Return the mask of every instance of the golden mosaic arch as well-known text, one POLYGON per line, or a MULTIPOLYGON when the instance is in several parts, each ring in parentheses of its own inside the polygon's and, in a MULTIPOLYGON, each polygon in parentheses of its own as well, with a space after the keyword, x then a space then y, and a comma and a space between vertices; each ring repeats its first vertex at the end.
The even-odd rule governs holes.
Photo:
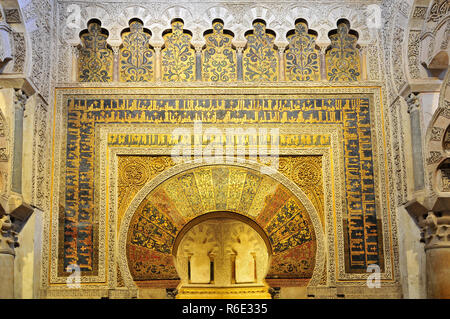
POLYGON ((265 231, 273 249, 272 264, 267 278, 297 278, 310 279, 321 275, 324 259, 322 226, 316 210, 305 194, 287 178, 276 172, 271 176, 261 174, 258 170, 259 164, 179 164, 167 170, 148 183, 137 193, 122 219, 119 232, 119 252, 127 255, 126 264, 119 264, 121 272, 128 280, 128 284, 133 286, 154 280, 178 280, 177 272, 170 256, 178 234, 187 223, 198 217, 213 212, 223 211, 241 215, 254 221, 265 231), (266 198, 262 201, 254 201, 255 198, 266 198), (304 256, 299 259, 293 256, 304 256))
POLYGON ((286 54, 285 72, 287 81, 320 81, 320 59, 319 50, 316 45, 317 33, 308 29, 308 25, 306 21, 302 19, 298 19, 295 24, 295 29, 288 32, 287 37, 289 44, 286 54))

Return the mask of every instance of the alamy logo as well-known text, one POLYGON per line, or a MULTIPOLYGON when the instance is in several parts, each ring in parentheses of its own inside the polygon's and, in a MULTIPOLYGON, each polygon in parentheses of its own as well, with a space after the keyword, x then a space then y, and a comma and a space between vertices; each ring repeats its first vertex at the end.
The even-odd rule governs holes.
POLYGON ((375 264, 372 264, 367 267, 367 272, 370 273, 372 273, 368 276, 367 281, 367 287, 370 288, 381 288, 381 270, 379 265, 375 264))
POLYGON ((178 128, 173 131, 172 139, 178 142, 172 149, 171 156, 175 163, 179 163, 185 161, 189 161, 193 158, 195 162, 204 162, 209 164, 220 163, 241 162, 245 161, 246 157, 251 161, 265 163, 261 167, 261 173, 270 175, 278 170, 279 160, 279 128, 245 128, 239 127, 225 128, 209 127, 203 130, 201 120, 194 123, 193 131, 189 128, 178 128))
POLYGON ((380 6, 375 4, 370 4, 366 9, 366 24, 369 29, 381 29, 382 25, 382 21, 381 10, 380 6))
POLYGON ((71 264, 67 266, 66 271, 71 273, 68 277, 66 281, 67 287, 73 289, 77 289, 81 288, 81 273, 79 265, 75 264, 71 264))
POLYGON ((71 29, 77 29, 81 28, 81 7, 75 4, 72 4, 67 7, 66 12, 69 14, 66 20, 66 26, 71 29))

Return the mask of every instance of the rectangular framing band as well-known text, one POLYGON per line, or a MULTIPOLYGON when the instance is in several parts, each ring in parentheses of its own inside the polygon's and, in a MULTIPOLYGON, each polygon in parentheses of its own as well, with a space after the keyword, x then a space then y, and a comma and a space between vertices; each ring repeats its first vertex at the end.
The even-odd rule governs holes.
MULTIPOLYGON (((200 96, 215 98, 224 98, 242 96, 251 98, 272 97, 290 97, 315 99, 336 98, 367 98, 370 102, 372 144, 374 172, 376 210, 377 218, 381 220, 383 245, 384 271, 381 276, 382 280, 390 282, 395 281, 395 268, 394 261, 399 259, 394 256, 397 244, 392 235, 395 226, 395 210, 390 206, 388 188, 386 136, 384 129, 384 115, 381 88, 376 86, 358 87, 239 87, 213 87, 200 85, 196 87, 156 88, 61 88, 56 90, 54 115, 52 165, 52 197, 51 210, 46 217, 50 225, 47 234, 49 241, 44 248, 44 283, 51 285, 61 285, 66 283, 67 276, 58 275, 58 260, 60 253, 58 242, 62 239, 57 235, 61 229, 59 212, 59 207, 64 206, 66 153, 67 145, 68 101, 72 98, 128 98, 132 99, 145 98, 149 99, 167 96, 189 99, 200 96)), ((102 174, 98 176, 100 183, 95 190, 109 196, 96 196, 102 200, 96 202, 98 227, 97 236, 98 269, 95 275, 82 272, 82 284, 109 287, 115 282, 114 238, 111 234, 114 210, 112 204, 116 195, 113 191, 116 177, 112 175, 116 168, 115 155, 120 154, 128 154, 139 152, 149 155, 155 152, 161 154, 167 153, 167 148, 155 149, 136 148, 132 150, 125 148, 108 148, 105 138, 105 132, 117 130, 119 126, 128 132, 137 133, 145 128, 143 123, 134 125, 126 124, 103 124, 96 126, 96 148, 100 148, 94 163, 102 174), (109 210, 104 205, 103 198, 110 203, 109 210)), ((364 285, 369 273, 347 273, 345 269, 344 232, 342 220, 346 214, 344 207, 345 196, 337 176, 344 180, 343 165, 343 143, 338 142, 339 146, 329 152, 330 162, 336 162, 333 169, 336 173, 333 186, 334 191, 330 193, 325 192, 325 203, 334 202, 342 206, 333 212, 325 212, 326 216, 332 216, 334 226, 326 228, 328 284, 337 282, 364 285)), ((279 125, 281 130, 298 132, 312 129, 320 131, 321 124, 286 124, 279 125)), ((150 128, 156 132, 171 130, 181 124, 160 123, 158 124, 146 124, 146 133, 150 128)), ((279 153, 304 154, 305 149, 291 149, 287 151, 281 148, 279 153)), ((271 124, 267 123, 267 127, 277 127, 276 123, 271 124)), ((317 154, 324 154, 323 150, 316 150, 317 154)), ((343 134, 332 134, 338 139, 343 134)), ((253 126, 261 127, 254 122, 253 126)), ((314 151, 312 147, 308 152, 314 151)))

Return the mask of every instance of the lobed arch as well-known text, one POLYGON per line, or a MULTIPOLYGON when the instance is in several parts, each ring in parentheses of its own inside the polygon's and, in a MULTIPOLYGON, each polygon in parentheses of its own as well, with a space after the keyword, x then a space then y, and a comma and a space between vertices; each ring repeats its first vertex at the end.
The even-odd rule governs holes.
MULTIPOLYGON (((317 14, 307 7, 301 6, 295 6, 290 10, 288 15, 281 20, 276 18, 275 14, 268 8, 260 5, 254 7, 245 12, 239 21, 228 9, 222 6, 209 7, 201 16, 202 18, 196 20, 188 8, 178 5, 166 8, 160 15, 156 16, 148 9, 141 5, 129 6, 121 13, 117 22, 113 20, 107 10, 100 5, 93 5, 82 9, 80 25, 75 31, 76 35, 84 28, 89 20, 95 18, 102 21, 102 26, 110 31, 109 43, 113 46, 119 46, 121 39, 120 34, 128 25, 128 21, 133 18, 138 18, 143 21, 144 27, 151 30, 153 34, 151 41, 152 45, 159 46, 163 44, 162 33, 170 27, 170 22, 174 19, 178 18, 183 20, 185 29, 192 32, 194 46, 201 46, 205 44, 202 35, 210 27, 213 20, 219 18, 223 20, 225 26, 235 34, 234 43, 246 43, 244 34, 253 28, 253 20, 258 19, 264 20, 267 28, 275 32, 275 44, 280 47, 285 47, 288 43, 286 37, 287 32, 293 28, 296 19, 302 18, 308 21, 309 27, 318 33, 317 42, 321 45, 329 44, 328 32, 335 28, 336 21, 340 19, 346 19, 351 23, 352 29, 356 30, 360 36, 359 40, 361 44, 371 43, 373 39, 367 27, 360 16, 355 10, 338 6, 332 8, 326 21, 320 20, 317 14)), ((74 33, 72 38, 65 32, 68 36, 65 40, 74 45, 80 44, 79 39, 74 33)))
POLYGON ((104 27, 110 31, 110 44, 114 46, 120 44, 120 31, 127 27, 128 21, 132 18, 138 18, 143 21, 145 27, 151 29, 154 35, 153 40, 154 46, 162 42, 161 33, 170 26, 170 21, 175 18, 181 18, 185 23, 185 27, 193 32, 193 41, 202 44, 201 36, 206 29, 210 27, 212 20, 216 18, 221 18, 229 29, 234 32, 236 36, 235 40, 239 42, 245 41, 244 32, 251 29, 253 20, 262 19, 266 21, 267 28, 275 31, 276 35, 275 43, 281 47, 287 45, 286 32, 291 29, 295 19, 302 17, 308 20, 310 28, 318 31, 318 42, 322 45, 329 43, 327 33, 334 27, 337 20, 343 18, 347 19, 351 22, 352 26, 360 35, 360 43, 367 44, 376 41, 374 34, 370 32, 360 11, 348 7, 338 6, 330 6, 330 14, 326 16, 326 20, 322 19, 319 13, 314 12, 311 8, 303 5, 293 5, 288 11, 288 15, 281 17, 277 17, 277 12, 263 5, 256 5, 246 9, 242 16, 237 16, 228 8, 222 5, 213 6, 208 8, 201 14, 193 13, 187 6, 176 5, 165 8, 160 12, 148 8, 141 4, 136 4, 128 6, 121 12, 118 19, 114 20, 106 6, 99 4, 95 4, 88 7, 82 8, 80 25, 73 30, 64 25, 64 36, 61 40, 72 45, 78 44, 79 40, 76 35, 83 29, 89 19, 96 18, 101 20, 104 27))
POLYGON ((203 21, 202 21, 205 28, 209 28, 210 27, 212 22, 217 19, 221 19, 226 26, 232 31, 233 25, 234 25, 235 17, 231 14, 229 10, 224 7, 220 6, 216 6, 208 9, 205 12, 202 16, 203 16, 203 21))

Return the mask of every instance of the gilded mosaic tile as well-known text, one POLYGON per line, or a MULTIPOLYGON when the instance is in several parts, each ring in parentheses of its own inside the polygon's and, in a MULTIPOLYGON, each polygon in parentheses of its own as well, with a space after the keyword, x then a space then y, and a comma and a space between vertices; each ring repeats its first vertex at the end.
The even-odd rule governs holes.
MULTIPOLYGON (((204 204, 202 210, 193 210, 194 202, 177 203, 171 202, 165 203, 165 209, 155 201, 162 190, 167 189, 166 184, 171 183, 173 188, 182 189, 187 179, 190 193, 203 194, 199 189, 209 187, 212 191, 212 176, 227 176, 225 188, 229 190, 236 188, 243 191, 221 192, 226 198, 221 205, 232 202, 240 203, 240 207, 245 208, 238 213, 246 215, 252 198, 256 196, 260 190, 259 185, 264 176, 259 172, 237 167, 222 165, 215 165, 196 168, 182 172, 165 181, 150 192, 134 214, 128 229, 127 249, 135 251, 138 246, 161 254, 168 255, 172 253, 169 249, 182 226, 190 220, 211 210, 204 204), (174 220, 172 210, 168 207, 176 207, 176 205, 190 205, 195 214, 184 219, 183 224, 176 227, 168 220, 174 220), (167 216, 161 216, 161 212, 167 216)), ((273 210, 275 206, 270 204, 276 200, 281 208, 267 215, 274 216, 266 229, 275 255, 286 252, 301 246, 310 248, 314 251, 309 254, 308 264, 313 264, 315 245, 309 246, 304 246, 305 243, 316 241, 311 221, 303 206, 293 199, 293 194, 276 181, 277 186, 271 194, 264 190, 264 195, 272 199, 267 201, 255 215, 256 222, 261 213, 273 210), (287 194, 281 198, 275 198, 280 194, 287 194), (283 189, 283 192, 276 192, 276 189, 283 189)), ((272 274, 283 276, 296 275, 300 276, 298 272, 290 273, 282 265, 274 265, 272 274)), ((134 280, 151 280, 155 275, 151 273, 146 276, 144 270, 132 272, 134 280)), ((291 264, 298 268, 304 262, 299 259, 298 264, 291 260, 291 264)), ((141 262, 136 259, 131 259, 128 264, 136 265, 141 262)), ((217 203, 212 209, 214 211, 222 211, 217 203)), ((215 199, 214 194, 207 194, 208 198, 215 199)), ((166 278, 170 274, 165 274, 160 278, 166 278)), ((127 256, 134 256, 129 251, 127 256)), ((202 196, 203 204, 206 197, 202 196)), ((305 271, 300 275, 304 278, 305 271)), ((134 156, 129 156, 130 161, 134 156)))
POLYGON ((150 33, 143 28, 142 22, 138 21, 131 21, 130 24, 129 31, 124 32, 122 35, 122 46, 119 52, 119 77, 121 82, 132 82, 153 81, 154 75, 155 54, 153 48, 152 50, 149 43, 150 37, 150 33))
POLYGON ((278 81, 278 73, 279 67, 278 54, 274 47, 275 36, 271 33, 266 31, 266 25, 262 22, 256 22, 253 24, 254 30, 246 36, 247 40, 247 46, 243 54, 243 67, 244 81, 278 81))
MULTIPOLYGON (((101 124, 116 124, 165 123, 169 124, 190 123, 199 119, 207 123, 274 123, 333 124, 342 126, 343 152, 345 171, 345 191, 349 228, 343 231, 349 234, 352 252, 349 263, 355 269, 365 269, 366 263, 378 262, 380 251, 378 244, 379 227, 375 224, 376 218, 371 126, 369 99, 356 97, 350 98, 341 98, 331 97, 327 99, 290 96, 267 96, 249 97, 238 96, 194 98, 160 97, 135 97, 125 98, 80 96, 68 98, 66 162, 64 166, 65 172, 65 205, 60 217, 63 225, 61 256, 64 267, 71 263, 78 263, 84 272, 94 271, 97 266, 94 262, 94 252, 98 249, 95 237, 96 214, 94 197, 95 165, 95 126, 101 124), (361 233, 360 229, 371 229, 361 233)), ((184 218, 205 210, 198 189, 193 193, 191 187, 195 187, 195 177, 184 184, 185 189, 176 184, 164 190, 168 197, 181 201, 194 203, 196 209, 188 208, 178 213, 184 218)), ((133 137, 118 134, 107 141, 110 147, 137 147, 142 144, 151 147, 173 145, 170 136, 141 135, 133 137)), ((293 135, 289 138, 283 137, 280 141, 282 147, 304 147, 315 145, 329 145, 328 137, 303 134, 293 135)), ((257 218, 264 226, 274 216, 269 212, 263 213, 257 218)), ((282 206, 283 202, 269 200, 269 205, 273 205, 272 212, 282 206)), ((224 196, 215 191, 214 195, 216 203, 224 203, 224 196)), ((142 177, 131 169, 132 174, 128 177, 139 182, 142 177)), ((310 180, 320 180, 319 175, 305 175, 306 183, 310 180)), ((239 202, 230 206, 239 209, 239 202)), ((225 191, 230 192, 231 183, 225 191)), ((310 170, 300 172, 311 174, 310 170)), ((321 193, 314 193, 319 199, 321 193)), ((241 181, 245 184, 245 174, 241 181)), ((318 163, 308 164, 317 167, 318 163)), ((319 207, 317 198, 315 205, 319 207)), ((288 178, 296 179, 295 175, 288 178)))
POLYGON ((80 82, 111 82, 113 77, 113 53, 111 48, 109 48, 106 41, 107 37, 107 33, 101 28, 99 23, 95 22, 91 22, 88 26, 88 29, 81 36, 82 46, 79 51, 78 70, 78 78, 80 82))
POLYGON ((195 52, 190 43, 192 36, 183 30, 183 22, 176 20, 172 23, 172 30, 164 36, 165 45, 161 52, 162 80, 172 82, 186 82, 195 80, 195 52))
POLYGON ((205 35, 206 46, 203 51, 202 58, 202 81, 225 82, 235 81, 237 77, 236 53, 232 46, 233 36, 224 30, 224 26, 222 22, 218 21, 214 21, 212 30, 205 35))

